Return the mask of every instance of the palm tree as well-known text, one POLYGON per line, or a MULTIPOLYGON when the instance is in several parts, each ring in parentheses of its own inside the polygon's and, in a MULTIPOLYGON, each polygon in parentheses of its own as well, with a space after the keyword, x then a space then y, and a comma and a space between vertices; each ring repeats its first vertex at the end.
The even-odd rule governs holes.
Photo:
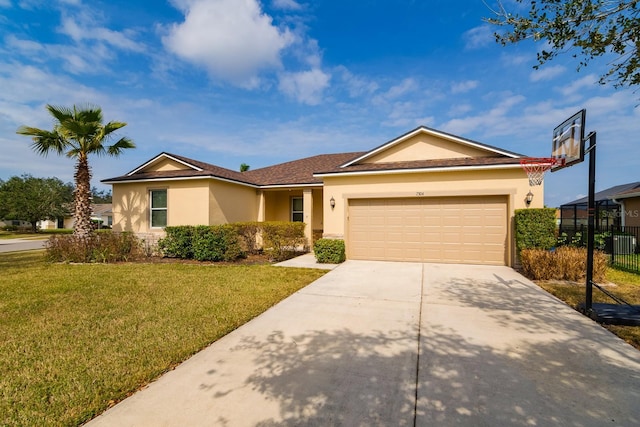
POLYGON ((92 231, 91 220, 91 205, 90 201, 91 193, 91 171, 88 160, 88 154, 119 156, 126 149, 135 148, 133 141, 123 136, 110 146, 106 144, 115 137, 114 132, 127 125, 123 122, 110 122, 103 125, 103 117, 101 108, 89 105, 81 108, 74 107, 70 108, 47 105, 47 109, 54 118, 56 122, 52 131, 24 126, 19 127, 16 133, 32 137, 32 149, 45 157, 52 151, 77 160, 75 168, 74 213, 75 222, 74 229, 74 235, 79 238, 87 238, 92 231))

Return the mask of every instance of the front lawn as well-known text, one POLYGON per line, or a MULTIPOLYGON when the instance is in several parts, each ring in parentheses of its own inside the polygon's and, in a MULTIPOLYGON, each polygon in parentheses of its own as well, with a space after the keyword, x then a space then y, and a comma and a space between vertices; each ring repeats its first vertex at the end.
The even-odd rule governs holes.
MULTIPOLYGON (((606 289, 615 295, 634 305, 640 305, 640 275, 611 268, 609 268, 606 274, 606 278, 608 282, 606 289)), ((549 281, 547 282, 538 282, 539 286, 564 301, 569 305, 575 308, 579 304, 585 301, 585 285, 565 282, 563 283, 549 281)), ((640 349, 640 326, 623 326, 605 325, 605 327, 635 347, 640 349)), ((616 303, 595 287, 593 289, 593 302, 612 303, 616 303)))
POLYGON ((0 254, 0 418, 1 426, 76 426, 90 419, 195 353, 321 276, 325 271, 306 269, 291 269, 262 265, 219 266, 208 264, 51 264, 44 261, 42 251, 0 254))

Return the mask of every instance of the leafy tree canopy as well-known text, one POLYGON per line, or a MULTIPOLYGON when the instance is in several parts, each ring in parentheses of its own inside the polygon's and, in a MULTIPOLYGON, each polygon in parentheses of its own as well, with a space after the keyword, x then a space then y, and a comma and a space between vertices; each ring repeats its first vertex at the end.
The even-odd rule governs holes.
POLYGON ((17 219, 31 222, 33 232, 37 230, 37 222, 42 220, 59 218, 69 214, 73 198, 73 185, 69 183, 65 184, 59 178, 37 178, 30 175, 22 175, 21 177, 15 176, 4 182, 0 182, 0 218, 7 219, 17 219))
POLYGON ((111 190, 98 190, 96 187, 92 187, 91 190, 92 203, 97 204, 105 204, 112 203, 112 195, 111 190))
POLYGON ((530 39, 537 41, 546 41, 548 45, 537 54, 538 64, 536 68, 559 55, 571 51, 573 57, 579 59, 578 70, 585 66, 593 59, 606 54, 612 56, 609 69, 600 79, 601 85, 612 81, 615 87, 633 86, 640 84, 640 58, 637 51, 640 46, 640 19, 637 0, 542 0, 532 1, 516 0, 516 2, 531 5, 527 16, 509 12, 501 1, 498 1, 498 8, 488 22, 507 28, 507 32, 495 32, 496 41, 504 45, 530 39))

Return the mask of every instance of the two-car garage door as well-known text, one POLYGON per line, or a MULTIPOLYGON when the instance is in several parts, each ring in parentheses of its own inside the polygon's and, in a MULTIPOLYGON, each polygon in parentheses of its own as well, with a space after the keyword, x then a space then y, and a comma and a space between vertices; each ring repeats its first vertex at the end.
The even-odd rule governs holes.
POLYGON ((348 245, 349 258, 356 259, 399 261, 486 264, 506 265, 507 219, 507 196, 476 196, 470 197, 400 198, 370 199, 350 199, 348 221, 349 226, 348 245))

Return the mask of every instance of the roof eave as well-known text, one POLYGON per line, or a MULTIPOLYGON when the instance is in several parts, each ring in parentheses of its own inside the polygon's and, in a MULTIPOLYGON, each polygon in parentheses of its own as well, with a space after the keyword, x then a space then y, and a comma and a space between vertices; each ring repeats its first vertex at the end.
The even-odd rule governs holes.
POLYGON ((451 166, 441 167, 419 168, 397 169, 374 170, 356 171, 323 172, 312 175, 319 178, 344 176, 363 175, 397 174, 418 173, 462 171, 477 170, 506 169, 519 169, 521 168, 520 164, 503 164, 501 165, 484 165, 462 166, 451 166))
POLYGON ((195 180, 206 179, 211 179, 245 186, 253 188, 259 188, 260 186, 254 184, 211 175, 202 175, 204 176, 181 177, 162 177, 154 178, 132 179, 108 179, 100 181, 101 183, 110 185, 117 184, 133 183, 146 182, 173 181, 195 180))

